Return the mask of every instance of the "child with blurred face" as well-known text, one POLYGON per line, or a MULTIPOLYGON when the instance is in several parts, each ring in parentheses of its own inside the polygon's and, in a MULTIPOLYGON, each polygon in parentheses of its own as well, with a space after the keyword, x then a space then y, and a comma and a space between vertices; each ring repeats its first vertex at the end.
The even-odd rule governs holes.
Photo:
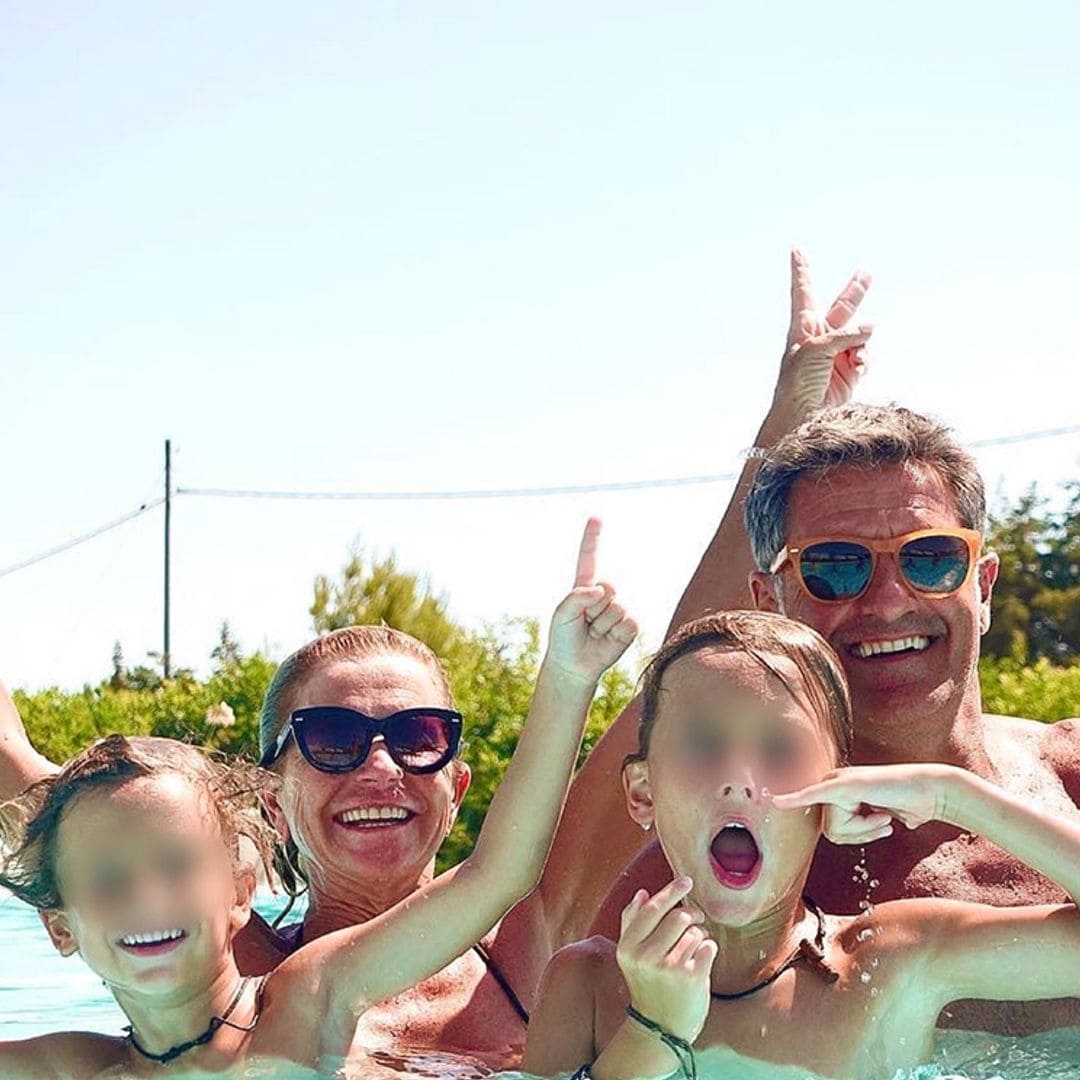
POLYGON ((895 821, 911 828, 942 820, 988 838, 1077 895, 1080 891, 1080 826, 1033 809, 966 770, 937 764, 844 768, 850 745, 850 706, 843 670, 825 640, 803 624, 763 611, 711 615, 684 626, 656 655, 645 674, 639 751, 623 767, 628 811, 645 830, 653 829, 677 877, 651 897, 641 889, 624 911, 618 945, 598 937, 564 948, 548 965, 523 1067, 540 1075, 573 1069, 596 1080, 666 1076, 679 1067, 689 1075, 694 1049, 724 1045, 746 1056, 840 1078, 888 1074, 931 1058, 934 1024, 943 1006, 961 997, 1021 1000, 1080 995, 1080 923, 1074 906, 1007 908, 933 899, 894 901, 849 917, 826 915, 803 890, 821 833, 835 843, 864 845, 891 834, 895 821))
POLYGON ((505 912, 533 889, 541 873, 575 763, 587 713, 601 674, 625 651, 637 631, 609 585, 596 583, 595 562, 599 523, 591 519, 582 541, 574 587, 555 612, 529 715, 471 855, 462 864, 363 925, 326 933, 293 953, 267 977, 240 977, 232 941, 250 916, 255 873, 240 860, 239 837, 248 835, 269 855, 254 802, 272 775, 213 763, 197 749, 167 739, 110 737, 94 745, 0 810, 0 884, 38 909, 55 945, 64 956, 77 952, 110 988, 131 1022, 126 1038, 74 1033, 0 1044, 0 1075, 6 1080, 160 1075, 179 1061, 184 1072, 218 1073, 255 1058, 323 1070, 351 1056, 357 1018, 370 1007, 439 971, 482 937, 505 912))

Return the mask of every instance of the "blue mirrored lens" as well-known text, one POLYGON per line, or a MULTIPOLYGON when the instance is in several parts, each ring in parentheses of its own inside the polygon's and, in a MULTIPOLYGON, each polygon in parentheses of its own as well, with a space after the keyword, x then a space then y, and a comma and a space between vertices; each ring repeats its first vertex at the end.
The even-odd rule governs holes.
POLYGON ((910 541, 901 548, 899 558, 901 571, 912 586, 921 591, 947 593, 958 589, 963 583, 968 573, 970 558, 968 545, 962 537, 942 536, 925 537, 910 541))
POLYGON ((842 541, 827 541, 812 545, 800 552, 800 570, 804 584, 811 595, 822 600, 835 600, 850 599, 862 592, 869 580, 873 564, 872 553, 863 545, 842 541))

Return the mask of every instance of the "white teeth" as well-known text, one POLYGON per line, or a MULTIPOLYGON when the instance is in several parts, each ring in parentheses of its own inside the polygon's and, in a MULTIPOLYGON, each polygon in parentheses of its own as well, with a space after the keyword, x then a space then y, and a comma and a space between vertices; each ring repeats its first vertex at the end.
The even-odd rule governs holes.
POLYGON ((910 636, 890 641, 860 642, 852 647, 852 651, 858 658, 865 658, 876 655, 889 654, 905 651, 922 651, 929 647, 930 639, 925 636, 910 636))
POLYGON ((121 943, 127 946, 158 943, 166 941, 176 940, 184 935, 184 931, 180 929, 171 929, 146 933, 129 935, 122 938, 121 943))
POLYGON ((352 809, 342 812, 339 816, 339 820, 344 823, 364 821, 404 821, 410 814, 405 808, 384 806, 385 807, 368 807, 352 809))

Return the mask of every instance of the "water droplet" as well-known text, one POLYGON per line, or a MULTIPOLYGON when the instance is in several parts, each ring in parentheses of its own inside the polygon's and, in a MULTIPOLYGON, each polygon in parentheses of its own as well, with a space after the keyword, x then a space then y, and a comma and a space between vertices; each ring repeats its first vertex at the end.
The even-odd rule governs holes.
POLYGON ((880 884, 879 880, 875 878, 875 879, 870 880, 869 884, 869 888, 873 889, 877 888, 880 884))
POLYGON ((768 799, 772 797, 772 792, 766 787, 761 788, 761 797, 764 799, 768 799))
POLYGON ((804 816, 809 815, 813 811, 814 807, 813 806, 809 806, 803 809, 804 816))
POLYGON ((771 821, 771 816, 767 814, 765 814, 763 820, 765 824, 769 824, 771 821))
POLYGON ((870 992, 870 997, 877 997, 880 991, 878 987, 871 987, 870 992))
POLYGON ((765 960, 767 955, 766 950, 762 949, 759 952, 759 960, 765 960))
POLYGON ((868 940, 874 936, 873 930, 869 928, 863 928, 857 935, 857 940, 861 942, 868 940))
POLYGON ((879 965, 879 958, 875 957, 871 961, 871 967, 876 969, 879 965))
POLYGON ((863 971, 860 975, 860 980, 865 984, 869 984, 872 980, 872 975, 867 971, 863 971))
POLYGON ((760 1036, 765 1039, 767 1032, 767 1025, 762 1023, 760 1030, 760 1036))

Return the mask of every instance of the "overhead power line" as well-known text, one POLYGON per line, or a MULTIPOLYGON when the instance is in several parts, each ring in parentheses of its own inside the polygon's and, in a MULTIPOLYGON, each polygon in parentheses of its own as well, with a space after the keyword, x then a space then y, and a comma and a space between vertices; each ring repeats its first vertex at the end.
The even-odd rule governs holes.
POLYGON ((69 550, 121 526, 159 506, 165 501, 164 497, 159 497, 120 517, 47 550, 0 569, 0 578, 11 574, 69 550))
MULTIPOLYGON (((390 491, 338 491, 196 488, 177 487, 175 494, 210 497, 246 499, 355 501, 440 501, 538 497, 603 492, 629 491, 730 482, 739 476, 734 471, 726 473, 602 483, 487 489, 390 491)), ((1026 442, 1080 433, 1080 424, 1069 426, 988 438, 967 443, 968 447, 976 449, 1026 442)))
MULTIPOLYGON (((184 495, 229 498, 294 500, 383 501, 401 501, 476 500, 502 498, 523 498, 609 492, 623 492, 731 482, 738 476, 736 472, 615 482, 490 489, 392 491, 288 491, 204 488, 175 488, 172 496, 184 495)), ((53 547, 0 569, 0 579, 71 549, 117 528, 165 503, 165 497, 161 496, 120 517, 53 547)), ((1044 439, 1080 434, 1080 424, 994 437, 967 442, 968 448, 977 449, 1021 443, 1044 439)))
POLYGON ((717 483, 736 479, 737 473, 724 473, 693 476, 650 479, 633 481, 518 488, 444 490, 388 491, 340 491, 336 492, 255 490, 200 488, 178 488, 176 494, 233 498, 268 499, 362 500, 369 501, 452 500, 534 497, 613 491, 625 491, 717 483))

